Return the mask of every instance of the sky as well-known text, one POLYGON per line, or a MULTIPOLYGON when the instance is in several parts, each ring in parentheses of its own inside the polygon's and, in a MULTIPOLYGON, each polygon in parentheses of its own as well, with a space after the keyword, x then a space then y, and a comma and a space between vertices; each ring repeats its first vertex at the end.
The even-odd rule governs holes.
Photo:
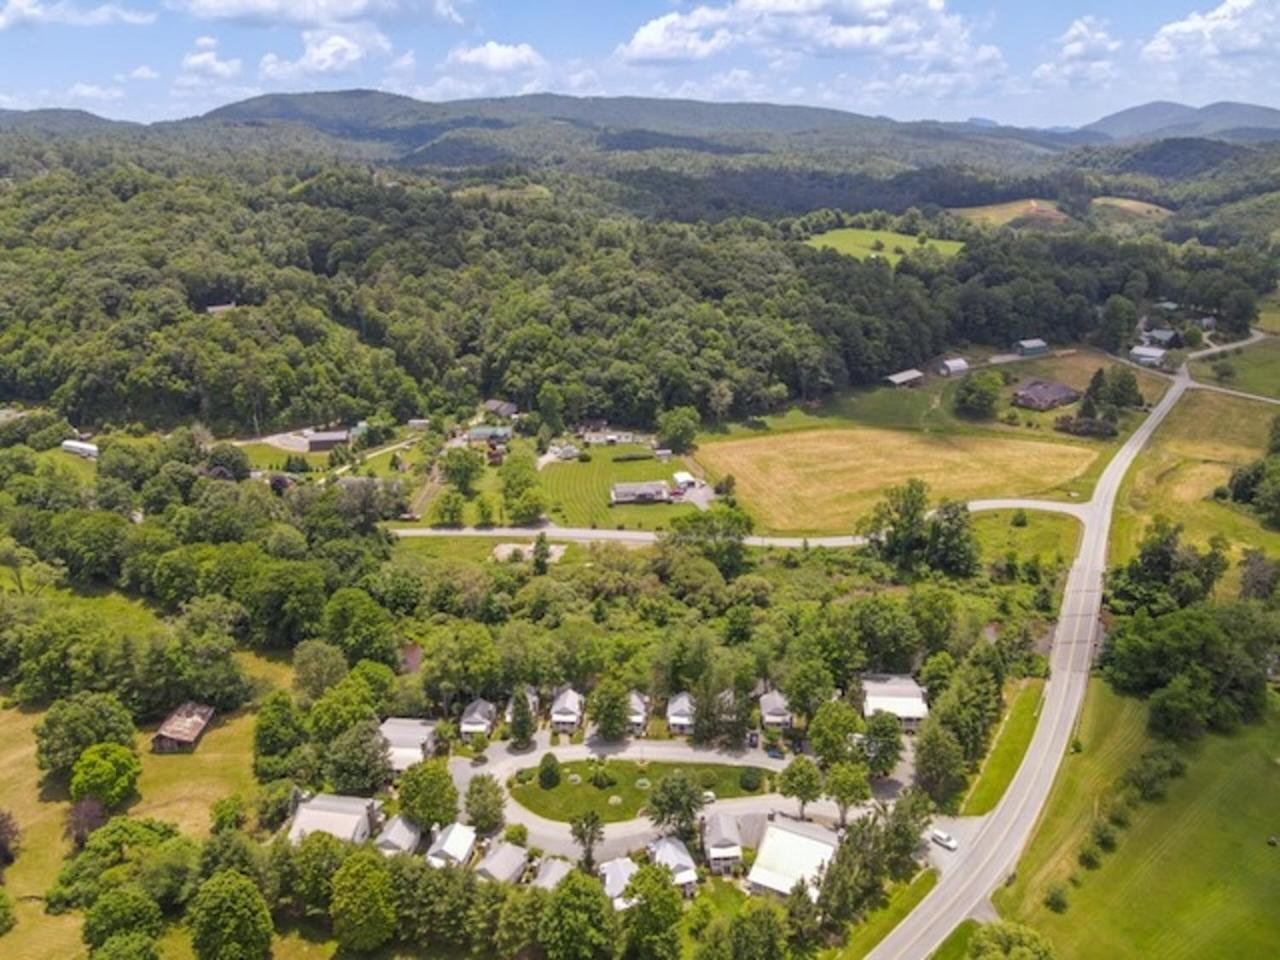
POLYGON ((1089 0, 398 0, 0 0, 0 108, 75 107, 119 119, 151 121, 196 115, 221 104, 268 92, 376 88, 431 101, 549 91, 584 96, 631 95, 808 104, 904 119, 980 117, 1029 126, 1077 125, 1146 100, 1165 99, 1199 105, 1227 98, 1280 106, 1280 0, 1134 0, 1121 4, 1089 0))

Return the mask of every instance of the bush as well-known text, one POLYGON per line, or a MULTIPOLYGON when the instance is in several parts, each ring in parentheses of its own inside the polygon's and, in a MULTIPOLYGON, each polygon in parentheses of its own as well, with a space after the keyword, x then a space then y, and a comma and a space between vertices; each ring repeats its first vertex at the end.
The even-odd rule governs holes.
POLYGON ((1101 864, 1101 852, 1096 843, 1090 841, 1083 845, 1078 854, 1078 860, 1080 864, 1088 869, 1096 869, 1101 864))
POLYGON ((712 789, 716 784, 718 779, 716 773, 710 770, 704 770, 699 775, 699 783, 705 789, 712 789))
POLYGON ((611 460, 616 463, 655 460, 653 452, 637 452, 635 453, 627 453, 614 455, 611 460))
POLYGON ((510 843, 520 846, 526 846, 528 841, 528 828, 523 824, 508 824, 503 835, 505 840, 510 843))
POLYGON ((1114 826, 1120 828, 1127 828, 1130 824, 1131 820, 1128 807, 1123 798, 1110 802, 1106 808, 1106 817, 1108 822, 1114 826))
POLYGON ((3 935, 13 928, 16 922, 14 911, 11 900, 7 892, 2 888, 0 888, 0 935, 3 935))
POLYGON ((1163 799, 1167 792, 1168 781, 1185 774, 1185 762, 1175 748, 1166 744, 1144 754, 1122 777, 1122 784, 1134 788, 1142 800, 1150 802, 1163 799))
POLYGON ((759 769, 751 767, 745 767, 740 770, 739 777, 739 786, 744 790, 750 792, 755 792, 762 788, 763 782, 763 775, 759 769))
POLYGON ((588 463, 592 461, 592 455, 588 450, 583 450, 578 453, 577 459, 579 462, 588 463))
POLYGON ((561 783, 561 769, 559 761, 554 754, 548 753, 541 758, 538 770, 538 779, 541 787, 548 790, 553 789, 561 783))
POLYGON ((1091 831, 1092 842, 1103 851, 1108 852, 1115 850, 1117 843, 1116 834, 1112 825, 1103 819, 1094 822, 1091 831))
POLYGON ((606 762, 600 761, 593 764, 590 775, 590 781, 592 785, 601 790, 608 789, 614 786, 617 782, 616 778, 609 770, 606 762))
POLYGON ((1064 913, 1069 906, 1066 888, 1061 884, 1054 884, 1049 889, 1044 900, 1045 906, 1052 911, 1059 914, 1064 913))

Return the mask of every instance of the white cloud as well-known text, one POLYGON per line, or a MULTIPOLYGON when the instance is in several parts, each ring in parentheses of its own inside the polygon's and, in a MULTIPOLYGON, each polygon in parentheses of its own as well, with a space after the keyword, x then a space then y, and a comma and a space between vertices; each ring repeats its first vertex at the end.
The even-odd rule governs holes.
POLYGON ((652 62, 702 60, 727 50, 741 39, 728 27, 732 16, 731 8, 698 7, 687 13, 669 13, 649 21, 638 28, 629 41, 618 48, 618 52, 625 61, 641 63, 652 62))
MULTIPOLYGON (((320 25, 362 20, 415 12, 425 5, 419 0, 167 0, 170 7, 200 18, 256 22, 268 25, 283 22, 313 25, 320 25)), ((469 0, 431 0, 428 9, 436 19, 460 26, 464 21, 459 8, 469 0)))
POLYGON ((42 0, 5 0, 0 6, 0 30, 18 26, 55 25, 90 27, 117 23, 135 25, 151 24, 156 19, 153 13, 125 7, 115 3, 109 3, 92 6, 82 6, 63 0, 47 3, 42 0))
POLYGON ((242 67, 242 61, 238 58, 224 60, 219 57, 217 51, 217 41, 210 37, 200 37, 196 42, 197 51, 184 55, 182 62, 183 71, 178 80, 179 85, 191 86, 207 81, 226 81, 238 76, 242 67))
POLYGON ((1124 45, 1109 34, 1106 21, 1087 15, 1075 20, 1062 35, 1056 38, 1057 52, 1053 59, 1040 64, 1032 71, 1032 81, 1049 86, 1102 86, 1111 82, 1117 74, 1116 66, 1111 56, 1124 45))
POLYGON ((1186 17, 1163 25, 1143 48, 1142 57, 1153 62, 1181 66, 1192 71, 1206 65, 1228 69, 1232 60, 1244 57, 1262 56, 1272 58, 1280 42, 1280 7, 1272 0, 1225 0, 1221 5, 1205 13, 1193 12, 1186 17))
POLYGON ((72 85, 67 92, 68 99, 79 101, 105 102, 123 99, 124 91, 118 87, 106 87, 93 84, 79 82, 72 85))
POLYGON ((159 73, 149 66, 144 64, 137 67, 128 74, 129 79, 140 81, 148 81, 158 79, 159 73))
POLYGON ((281 80, 310 75, 342 73, 353 69, 372 56, 384 56, 391 53, 391 44, 387 37, 371 23, 352 23, 303 31, 304 52, 297 60, 290 61, 272 53, 263 57, 259 67, 259 74, 265 79, 281 80))
POLYGON ((460 4, 468 0, 433 0, 432 7, 435 16, 440 20, 460 26, 464 23, 464 19, 459 9, 460 4))
POLYGON ((545 60, 529 43, 505 44, 490 40, 481 45, 456 47, 449 54, 446 60, 447 64, 475 67, 493 73, 508 73, 539 68, 545 65, 545 60))

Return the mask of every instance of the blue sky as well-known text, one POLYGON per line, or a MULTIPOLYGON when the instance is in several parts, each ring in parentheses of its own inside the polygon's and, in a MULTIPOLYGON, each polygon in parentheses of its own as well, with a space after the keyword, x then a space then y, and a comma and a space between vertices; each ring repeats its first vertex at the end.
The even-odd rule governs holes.
POLYGON ((373 87, 433 100, 546 91, 586 95, 626 94, 814 104, 905 119, 986 117, 1019 124, 1076 124, 1149 99, 1173 99, 1198 105, 1225 98, 1275 104, 1280 100, 1280 0, 1134 0, 1125 4, 1075 0, 593 0, 0 0, 0 107, 74 106, 113 117, 146 121, 188 116, 230 101, 266 92, 373 87))

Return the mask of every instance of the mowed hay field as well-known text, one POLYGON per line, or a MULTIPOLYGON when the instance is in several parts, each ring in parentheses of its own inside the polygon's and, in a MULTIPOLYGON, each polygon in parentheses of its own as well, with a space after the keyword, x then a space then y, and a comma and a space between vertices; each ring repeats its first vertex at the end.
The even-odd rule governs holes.
MULTIPOLYGON (((904 254, 920 247, 917 237, 891 231, 859 228, 837 228, 812 237, 806 242, 811 246, 828 249, 860 259, 871 257, 882 257, 891 265, 895 265, 904 254)), ((963 248, 963 242, 929 238, 925 246, 945 256, 953 256, 963 248)))
POLYGON ((1280 397, 1280 339, 1268 339, 1230 354, 1192 362, 1190 371, 1197 380, 1265 396, 1280 397), (1223 361, 1230 364, 1235 374, 1228 380, 1218 381, 1213 368, 1223 361))
MULTIPOLYGON (((1123 562, 1135 554, 1145 530, 1156 516, 1163 515, 1185 526, 1185 540, 1203 546, 1217 533, 1228 539, 1234 561, 1246 547, 1259 547, 1274 555, 1280 551, 1280 533, 1263 526, 1252 514, 1230 503, 1213 500, 1214 489, 1227 481, 1233 468, 1255 460, 1262 454, 1272 418, 1280 412, 1280 408, 1264 403, 1202 391, 1189 391, 1178 403, 1135 462, 1120 493, 1110 544, 1111 562, 1123 562)), ((1239 571, 1233 562, 1219 590, 1233 594, 1238 583, 1239 571)))
POLYGON ((1056 201, 1039 198, 1030 198, 974 207, 950 208, 951 213, 978 224, 991 227, 1012 226, 1054 226, 1067 223, 1072 219, 1060 210, 1056 201))
POLYGON ((734 475, 739 499, 763 530, 799 533, 848 531, 873 508, 887 487, 917 476, 929 484, 933 496, 966 499, 1040 494, 1087 472, 1100 450, 1089 445, 984 433, 943 434, 849 426, 705 443, 697 455, 712 476, 734 475))
POLYGON ((1011 885, 996 892, 993 898, 1002 916, 1030 924, 1051 938, 1061 960, 1091 960, 1100 956, 1122 960, 1200 960, 1207 957, 1258 960, 1275 957, 1280 937, 1280 897, 1276 881, 1280 853, 1265 841, 1276 832, 1276 798, 1280 793, 1280 704, 1273 695, 1268 721, 1228 737, 1209 735, 1191 749, 1186 777, 1172 781, 1166 801, 1135 807, 1130 827, 1118 832, 1118 846, 1095 871, 1079 867, 1074 856, 1086 838, 1101 798, 1147 746, 1145 703, 1113 694, 1100 679, 1091 683, 1079 733, 1084 752, 1066 756, 1045 811, 1011 885), (1068 910, 1057 915, 1042 905, 1046 892, 1053 883, 1066 883, 1068 910))

